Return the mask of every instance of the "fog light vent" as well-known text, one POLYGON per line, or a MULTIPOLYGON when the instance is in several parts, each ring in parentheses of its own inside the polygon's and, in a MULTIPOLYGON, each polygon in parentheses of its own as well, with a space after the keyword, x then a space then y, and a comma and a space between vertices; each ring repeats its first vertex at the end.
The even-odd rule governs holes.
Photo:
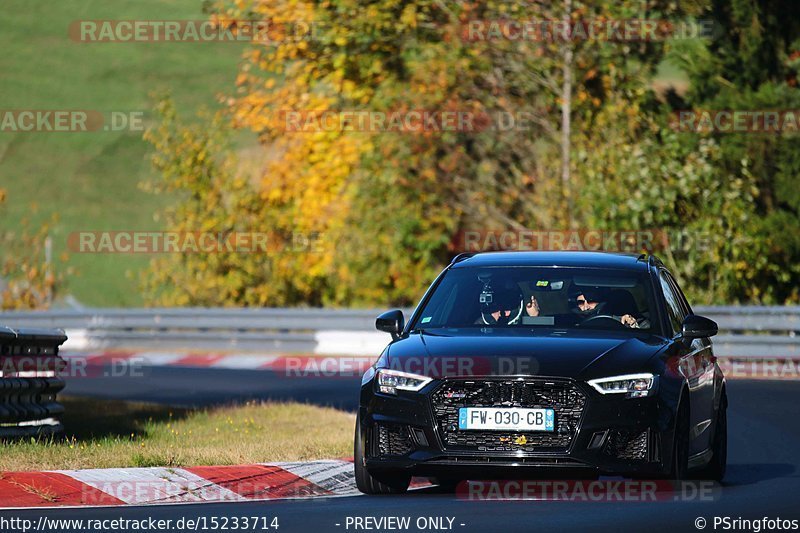
POLYGON ((605 453, 615 458, 629 460, 648 460, 649 431, 615 430, 610 433, 607 444, 605 448, 605 453))
POLYGON ((407 427, 402 425, 394 424, 376 424, 375 431, 379 454, 383 456, 401 456, 406 455, 412 451, 414 447, 407 427))
POLYGON ((411 430, 418 445, 425 447, 429 447, 428 441, 424 432, 422 429, 415 428, 411 430))
POLYGON ((592 450, 601 448, 605 441, 606 437, 608 433, 608 429, 604 431, 595 432, 592 437, 588 446, 588 449, 592 450))

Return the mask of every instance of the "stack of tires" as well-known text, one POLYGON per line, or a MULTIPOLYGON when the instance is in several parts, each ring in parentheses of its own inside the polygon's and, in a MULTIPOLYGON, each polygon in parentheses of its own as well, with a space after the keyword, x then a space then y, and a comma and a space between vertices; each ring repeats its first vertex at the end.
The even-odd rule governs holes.
POLYGON ((59 347, 68 339, 62 329, 13 329, 0 326, 0 438, 10 438, 56 434, 63 430, 59 417, 64 411, 64 406, 57 402, 57 395, 64 387, 63 372, 66 366, 64 360, 58 355, 59 347))

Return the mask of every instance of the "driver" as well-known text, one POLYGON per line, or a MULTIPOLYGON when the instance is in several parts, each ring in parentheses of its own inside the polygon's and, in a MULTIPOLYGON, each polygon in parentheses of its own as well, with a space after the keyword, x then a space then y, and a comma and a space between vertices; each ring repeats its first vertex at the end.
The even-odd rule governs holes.
POLYGON ((645 328, 649 327, 649 322, 645 320, 640 321, 630 314, 625 314, 619 317, 610 314, 603 311, 607 304, 603 293, 600 289, 592 288, 582 289, 576 298, 577 312, 584 320, 597 316, 608 316, 618 320, 624 325, 631 328, 645 328))

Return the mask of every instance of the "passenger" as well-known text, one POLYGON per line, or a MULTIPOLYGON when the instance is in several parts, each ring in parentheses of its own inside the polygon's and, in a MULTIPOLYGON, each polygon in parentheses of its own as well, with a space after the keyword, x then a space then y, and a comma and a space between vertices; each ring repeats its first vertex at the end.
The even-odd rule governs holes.
POLYGON ((636 313, 635 304, 633 298, 628 291, 612 291, 612 295, 619 296, 613 299, 617 305, 611 305, 612 298, 607 297, 602 289, 588 288, 583 290, 576 296, 577 314, 586 320, 596 316, 605 316, 618 320, 627 327, 634 328, 650 328, 649 321, 643 318, 639 319, 635 318, 632 313, 636 313), (624 292, 627 298, 623 299, 620 292, 624 292), (625 307, 624 312, 619 309, 621 306, 625 307))

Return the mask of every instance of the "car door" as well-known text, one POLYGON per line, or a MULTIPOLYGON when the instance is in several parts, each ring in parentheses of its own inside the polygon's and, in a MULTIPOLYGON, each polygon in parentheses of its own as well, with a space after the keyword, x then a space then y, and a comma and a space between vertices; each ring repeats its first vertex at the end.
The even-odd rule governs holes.
POLYGON ((710 406, 713 395, 713 368, 711 368, 711 379, 707 378, 709 370, 704 361, 707 339, 695 339, 688 341, 680 339, 681 328, 684 319, 691 311, 669 272, 663 269, 659 271, 659 281, 666 305, 667 315, 676 348, 679 352, 678 369, 687 381, 690 395, 690 455, 702 452, 709 446, 707 426, 710 419, 710 410, 705 406, 710 406))
MULTIPOLYGON (((698 401, 692 405, 692 410, 696 416, 696 424, 690 436, 697 444, 697 453, 705 451, 711 443, 710 439, 711 433, 709 429, 714 415, 713 401, 715 396, 715 358, 713 354, 711 339, 707 338, 692 339, 690 347, 691 364, 695 366, 698 373, 697 389, 694 395, 698 401)), ((676 281, 670 273, 666 272, 667 278, 672 288, 679 304, 686 316, 692 313, 691 308, 676 281)))

